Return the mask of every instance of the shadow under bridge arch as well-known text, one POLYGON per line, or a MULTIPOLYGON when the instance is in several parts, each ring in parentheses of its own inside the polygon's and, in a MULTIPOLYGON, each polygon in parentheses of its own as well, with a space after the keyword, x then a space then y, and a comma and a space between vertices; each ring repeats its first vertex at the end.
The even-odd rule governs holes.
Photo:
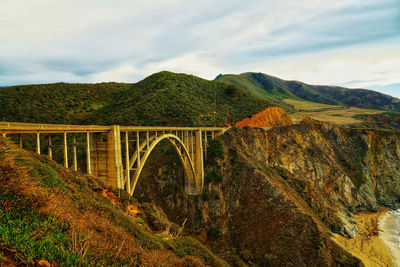
MULTIPOLYGON (((130 158, 128 171, 133 172, 133 175, 130 179, 130 173, 125 172, 124 183, 127 192, 132 196, 143 169, 149 156, 154 149, 161 141, 166 140, 172 145, 180 160, 185 171, 185 189, 188 194, 193 195, 199 194, 201 192, 203 185, 203 172, 196 171, 193 148, 194 137, 192 135, 192 147, 192 153, 190 153, 190 148, 176 135, 171 133, 167 133, 159 136, 155 135, 150 137, 146 140, 142 141, 136 148, 134 155, 130 158)), ((202 153, 202 151, 195 151, 198 153, 202 153)), ((198 168, 202 168, 204 166, 197 166, 198 168)))

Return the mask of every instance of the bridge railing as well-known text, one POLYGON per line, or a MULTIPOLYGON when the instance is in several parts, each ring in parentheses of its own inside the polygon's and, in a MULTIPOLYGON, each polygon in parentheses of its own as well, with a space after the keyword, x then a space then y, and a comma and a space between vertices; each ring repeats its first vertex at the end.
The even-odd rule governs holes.
POLYGON ((19 133, 25 133, 48 132, 54 133, 61 132, 106 132, 111 130, 111 126, 87 125, 75 125, 53 124, 44 124, 26 123, 4 122, 0 122, 0 133, 4 134, 19 133))

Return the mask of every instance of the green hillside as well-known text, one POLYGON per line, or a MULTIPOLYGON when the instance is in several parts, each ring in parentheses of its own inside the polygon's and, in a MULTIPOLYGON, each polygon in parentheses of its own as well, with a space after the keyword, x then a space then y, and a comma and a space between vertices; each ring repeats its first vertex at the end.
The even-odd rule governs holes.
POLYGON ((268 99, 272 99, 281 106, 282 104, 282 99, 292 98, 331 105, 343 105, 364 108, 370 108, 392 110, 400 110, 400 103, 398 99, 375 91, 362 89, 351 89, 334 86, 309 85, 298 81, 287 81, 261 73, 255 73, 250 72, 237 75, 228 74, 216 76, 216 80, 236 85, 249 91, 258 93, 259 95, 263 95, 268 99))
POLYGON ((135 84, 128 90, 120 92, 116 100, 94 113, 94 118, 97 124, 143 125, 171 125, 194 126, 209 126, 216 125, 223 126, 227 123, 235 122, 260 111, 273 104, 273 103, 236 86, 220 82, 204 80, 195 76, 184 74, 179 74, 168 72, 161 72, 152 75, 141 81, 135 84))
POLYGON ((297 82, 289 82, 275 77, 260 73, 253 73, 249 72, 244 74, 234 75, 230 74, 217 76, 216 80, 237 85, 252 92, 256 92, 261 95, 263 95, 267 98, 272 98, 277 103, 284 105, 281 99, 290 98, 300 98, 305 100, 327 104, 338 104, 336 101, 321 94, 309 86, 305 84, 297 82))
POLYGON ((260 111, 274 104, 270 101, 233 85, 214 81, 205 80, 191 75, 161 72, 152 75, 135 84, 119 83, 77 84, 58 83, 52 84, 15 86, 0 88, 0 120, 5 121, 41 123, 94 124, 157 125, 207 126, 218 125, 222 126, 229 122, 237 121, 260 111))
POLYGON ((71 171, 49 159, 18 148, 5 138, 0 137, 0 266, 99 266, 164 266, 165 262, 170 266, 226 266, 225 262, 212 253, 209 249, 193 238, 182 233, 183 228, 169 221, 164 213, 151 203, 139 203, 122 191, 118 193, 110 191, 95 177, 71 171), (141 212, 136 215, 130 212, 133 207, 141 212))
POLYGON ((94 111, 101 108, 107 103, 112 100, 117 93, 130 87, 132 84, 118 83, 78 84, 57 83, 52 84, 44 84, 15 86, 0 88, 0 120, 4 121, 53 123, 78 123, 81 119, 90 117, 94 111))

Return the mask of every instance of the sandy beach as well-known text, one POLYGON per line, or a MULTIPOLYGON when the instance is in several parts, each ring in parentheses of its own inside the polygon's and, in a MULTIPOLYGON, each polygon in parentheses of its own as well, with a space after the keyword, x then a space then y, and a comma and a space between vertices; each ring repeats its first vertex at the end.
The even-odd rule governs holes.
MULTIPOLYGON (((356 220, 359 233, 353 238, 348 238, 335 234, 334 240, 348 250, 352 254, 363 261, 366 267, 379 266, 395 266, 393 263, 392 257, 380 236, 382 232, 378 225, 378 221, 380 221, 381 217, 386 215, 389 210, 385 208, 379 208, 378 212, 362 211, 355 214, 354 222, 356 220)), ((383 229, 389 229, 388 227, 383 229)))
POLYGON ((400 218, 400 214, 396 215, 391 212, 388 212, 382 216, 379 221, 379 236, 382 241, 388 249, 393 261, 394 266, 400 267, 400 239, 399 241, 400 236, 399 234, 400 230, 398 222, 400 218))

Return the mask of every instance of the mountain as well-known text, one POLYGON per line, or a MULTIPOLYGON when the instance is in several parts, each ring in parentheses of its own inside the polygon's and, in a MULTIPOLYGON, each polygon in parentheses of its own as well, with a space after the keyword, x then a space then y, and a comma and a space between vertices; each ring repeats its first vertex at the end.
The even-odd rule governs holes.
POLYGON ((93 116, 96 123, 101 124, 142 125, 164 125, 187 126, 209 126, 216 125, 223 126, 227 123, 233 123, 273 105, 270 101, 234 85, 214 81, 210 81, 190 75, 167 72, 161 72, 152 75, 141 81, 133 85, 127 90, 121 91, 115 99, 115 100, 95 112, 93 116))
POLYGON ((246 117, 256 113, 274 104, 268 100, 231 84, 205 80, 192 75, 161 72, 152 75, 135 84, 119 83, 75 84, 61 83, 36 85, 13 86, 5 88, 0 88, 0 120, 5 121, 40 123, 89 124, 153 125, 196 126, 211 126, 216 125, 223 126, 227 123, 234 123, 246 117))
POLYGON ((61 83, 55 83, 53 84, 44 84, 13 86, 0 88, 0 120, 5 121, 39 123, 62 123, 67 124, 78 123, 83 118, 90 117, 95 110, 99 109, 114 98, 117 93, 130 87, 132 84, 120 83, 75 84, 61 83))
POLYGON ((342 87, 332 86, 311 85, 297 81, 287 81, 261 73, 248 72, 237 75, 230 74, 218 75, 215 80, 236 85, 242 88, 271 100, 285 108, 286 104, 282 100, 288 98, 295 98, 325 104, 351 106, 363 108, 385 109, 388 110, 400 111, 400 100, 396 98, 375 91, 363 89, 350 89, 342 87))

